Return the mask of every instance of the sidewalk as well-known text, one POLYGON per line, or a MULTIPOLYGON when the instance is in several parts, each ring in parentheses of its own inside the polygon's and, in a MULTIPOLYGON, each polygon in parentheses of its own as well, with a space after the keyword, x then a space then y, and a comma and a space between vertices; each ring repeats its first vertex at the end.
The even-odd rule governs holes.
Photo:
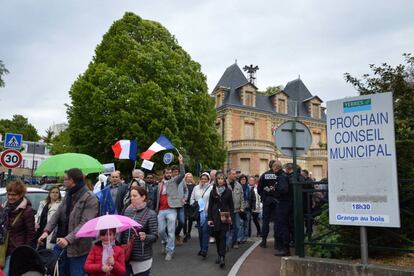
POLYGON ((253 275, 268 276, 280 276, 281 257, 274 256, 274 241, 268 241, 267 248, 262 248, 258 245, 261 241, 257 241, 251 246, 254 247, 251 252, 246 250, 246 254, 249 252, 251 253, 247 256, 242 256, 242 258, 245 257, 245 258, 239 269, 235 275, 240 276, 249 276, 253 275))

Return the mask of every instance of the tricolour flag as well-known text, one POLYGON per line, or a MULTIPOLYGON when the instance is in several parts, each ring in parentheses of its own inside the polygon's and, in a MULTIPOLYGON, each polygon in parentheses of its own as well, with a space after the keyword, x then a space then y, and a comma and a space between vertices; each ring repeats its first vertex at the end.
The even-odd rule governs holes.
POLYGON ((137 141, 135 140, 118 140, 113 146, 112 144, 112 149, 114 153, 114 157, 118 159, 128 159, 133 160, 135 161, 137 157, 137 141))
POLYGON ((152 156, 156 153, 164 150, 173 149, 175 148, 169 140, 164 135, 160 135, 160 136, 150 147, 147 151, 143 152, 140 156, 142 159, 147 160, 151 159, 152 156))

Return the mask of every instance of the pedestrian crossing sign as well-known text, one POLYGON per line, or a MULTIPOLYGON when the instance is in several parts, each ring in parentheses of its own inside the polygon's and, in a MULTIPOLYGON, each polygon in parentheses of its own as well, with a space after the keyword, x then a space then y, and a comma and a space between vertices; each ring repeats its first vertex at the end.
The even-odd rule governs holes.
POLYGON ((4 144, 4 148, 13 149, 20 149, 22 146, 22 142, 23 136, 22 134, 10 133, 6 133, 5 135, 4 144))

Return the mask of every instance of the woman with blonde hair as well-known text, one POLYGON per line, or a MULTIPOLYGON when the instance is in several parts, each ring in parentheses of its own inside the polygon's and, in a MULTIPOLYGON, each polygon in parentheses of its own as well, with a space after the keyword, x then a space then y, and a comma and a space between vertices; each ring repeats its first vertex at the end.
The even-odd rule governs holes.
MULTIPOLYGON (((46 199, 40 202, 39 207, 35 216, 36 241, 40 237, 47 223, 51 218, 58 208, 62 201, 61 202, 62 196, 61 198, 60 190, 58 186, 57 186, 50 189, 48 195, 46 199)), ((41 245, 40 247, 49 249, 53 249, 56 242, 54 238, 54 230, 52 234, 47 237, 46 244, 41 245)))

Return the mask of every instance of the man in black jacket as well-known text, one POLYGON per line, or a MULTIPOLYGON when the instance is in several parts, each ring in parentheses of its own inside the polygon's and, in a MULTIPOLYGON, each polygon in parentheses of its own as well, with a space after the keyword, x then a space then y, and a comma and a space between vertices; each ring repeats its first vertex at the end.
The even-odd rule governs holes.
POLYGON ((289 238, 288 221, 289 199, 289 192, 288 179, 282 168, 281 162, 277 160, 273 160, 268 163, 271 169, 260 176, 258 191, 263 204, 262 241, 260 245, 262 247, 266 247, 266 241, 269 231, 269 226, 270 218, 274 215, 275 218, 274 225, 275 245, 276 249, 275 255, 280 256, 284 256, 289 254, 289 238))

